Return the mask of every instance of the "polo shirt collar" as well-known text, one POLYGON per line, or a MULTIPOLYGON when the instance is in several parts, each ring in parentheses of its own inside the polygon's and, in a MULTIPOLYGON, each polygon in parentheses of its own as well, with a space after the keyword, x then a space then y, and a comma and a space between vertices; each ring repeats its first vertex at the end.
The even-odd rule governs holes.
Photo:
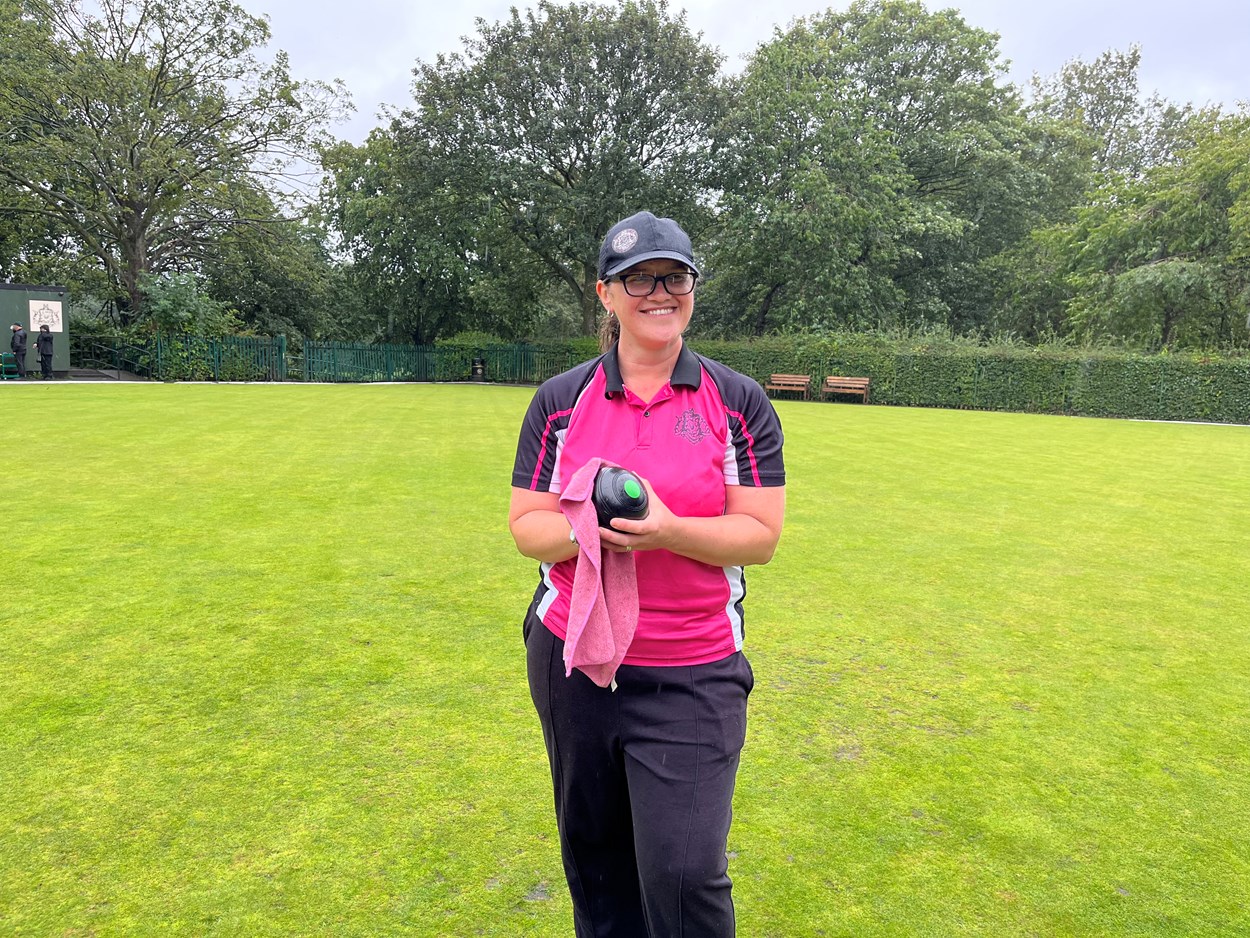
MULTIPOLYGON (((702 369, 698 359, 683 340, 679 355, 669 382, 670 386, 685 385, 697 391, 701 385, 702 369)), ((614 344, 604 356, 603 365, 606 384, 605 397, 610 398, 615 394, 624 393, 623 379, 620 372, 617 354, 619 345, 614 344)))

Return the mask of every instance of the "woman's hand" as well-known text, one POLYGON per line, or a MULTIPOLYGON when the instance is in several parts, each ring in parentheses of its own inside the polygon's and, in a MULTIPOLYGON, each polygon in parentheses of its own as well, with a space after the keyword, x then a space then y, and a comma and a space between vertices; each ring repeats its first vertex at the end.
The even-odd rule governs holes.
POLYGON ((611 528, 600 528, 601 541, 605 549, 617 552, 663 549, 716 566, 738 566, 769 563, 780 537, 785 507, 785 487, 726 486, 726 506, 724 514, 712 517, 684 517, 673 514, 657 495, 649 482, 644 477, 643 482, 649 496, 649 515, 639 520, 613 519, 611 528))
POLYGON ((610 527, 600 527, 601 543, 604 549, 614 552, 624 552, 670 548, 664 540, 664 531, 671 531, 677 518, 660 499, 647 479, 639 477, 647 491, 648 499, 648 516, 642 519, 612 519, 610 527))

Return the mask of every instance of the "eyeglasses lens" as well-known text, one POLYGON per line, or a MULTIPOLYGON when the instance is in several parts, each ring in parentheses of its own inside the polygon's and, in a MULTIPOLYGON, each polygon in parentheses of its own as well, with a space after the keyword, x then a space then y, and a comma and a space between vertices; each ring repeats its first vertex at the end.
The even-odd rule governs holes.
POLYGON ((621 278, 627 294, 637 297, 647 296, 652 293, 659 282, 664 282, 666 292, 674 296, 687 294, 692 292, 696 278, 690 272, 675 272, 657 278, 651 275, 639 274, 621 278))

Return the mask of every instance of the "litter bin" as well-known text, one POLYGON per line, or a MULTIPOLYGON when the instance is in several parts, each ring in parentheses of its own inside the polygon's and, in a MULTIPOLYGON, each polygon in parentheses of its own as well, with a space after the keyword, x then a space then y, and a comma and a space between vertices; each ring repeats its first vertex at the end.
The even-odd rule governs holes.
POLYGON ((474 357, 471 363, 471 379, 476 382, 484 382, 486 379, 486 359, 479 357, 474 357))

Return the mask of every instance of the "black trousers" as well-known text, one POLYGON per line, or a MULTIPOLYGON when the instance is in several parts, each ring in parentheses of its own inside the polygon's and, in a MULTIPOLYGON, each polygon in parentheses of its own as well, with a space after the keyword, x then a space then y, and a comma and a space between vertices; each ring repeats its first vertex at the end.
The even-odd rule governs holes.
POLYGON ((26 357, 26 351, 18 352, 14 351, 13 353, 18 376, 24 378, 26 373, 25 361, 26 357))
POLYGON ((565 677, 562 643, 531 612, 525 623, 529 685, 542 728, 552 772, 556 811, 563 861, 573 905, 576 938, 733 938, 735 923, 726 851, 736 774, 746 729, 746 702, 754 681, 750 666, 741 652, 711 664, 677 667, 621 666, 615 691, 597 686, 578 670, 565 677))
POLYGON ((52 365, 53 359, 53 355, 40 355, 41 373, 42 378, 49 379, 53 377, 53 370, 52 365))

